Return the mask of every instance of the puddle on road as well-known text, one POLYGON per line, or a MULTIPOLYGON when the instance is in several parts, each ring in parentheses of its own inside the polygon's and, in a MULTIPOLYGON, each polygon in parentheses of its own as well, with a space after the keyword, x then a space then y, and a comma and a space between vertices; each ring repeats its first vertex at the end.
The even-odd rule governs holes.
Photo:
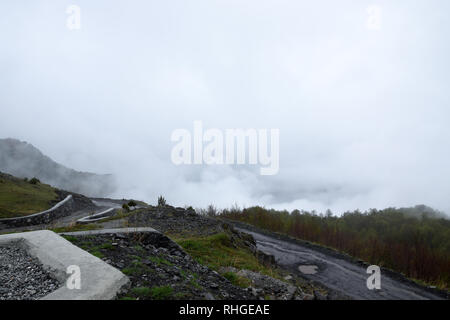
POLYGON ((315 265, 299 265, 298 267, 299 271, 303 273, 304 274, 308 274, 308 275, 312 274, 316 274, 318 272, 317 268, 319 267, 315 265))

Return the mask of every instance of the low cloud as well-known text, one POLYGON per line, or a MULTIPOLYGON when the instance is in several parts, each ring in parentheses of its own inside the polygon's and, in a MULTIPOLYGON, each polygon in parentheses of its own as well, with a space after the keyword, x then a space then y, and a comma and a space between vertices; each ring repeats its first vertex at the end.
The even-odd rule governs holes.
POLYGON ((339 3, 330 0, 320 4, 291 1, 200 1, 193 3, 178 1, 168 4, 137 1, 131 5, 121 1, 81 1, 81 30, 68 30, 65 23, 67 5, 36 0, 27 11, 18 2, 0 3, 0 12, 7 13, 0 31, 1 46, 0 57, 0 138, 13 137, 30 142, 57 162, 80 171, 115 174, 119 183, 118 190, 111 196, 142 199, 153 203, 161 193, 171 204, 199 206, 262 205, 275 208, 343 211, 348 210, 424 204, 450 212, 450 170, 447 163, 450 137, 448 98, 450 48, 445 30, 450 28, 446 13, 450 8, 448 1, 395 3, 379 0, 383 16, 381 28, 374 30, 367 29, 367 9, 371 2, 339 3), (173 165, 170 156, 174 144, 170 139, 172 132, 180 128, 191 129, 195 120, 201 120, 206 128, 259 128, 280 130, 280 167, 277 176, 260 176, 257 166, 173 165))

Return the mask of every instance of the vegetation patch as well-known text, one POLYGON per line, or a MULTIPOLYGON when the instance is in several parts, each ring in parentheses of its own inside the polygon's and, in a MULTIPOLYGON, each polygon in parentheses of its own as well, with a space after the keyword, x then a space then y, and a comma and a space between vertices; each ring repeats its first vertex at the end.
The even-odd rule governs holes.
MULTIPOLYGON (((279 279, 282 277, 277 270, 268 267, 261 264, 252 252, 246 247, 237 246, 233 244, 231 237, 228 233, 224 232, 205 237, 197 237, 181 238, 175 234, 170 237, 182 247, 195 259, 200 263, 206 265, 210 268, 217 271, 225 267, 233 267, 239 269, 245 269, 265 274, 279 279)), ((243 283, 240 279, 239 282, 243 283)))
POLYGON ((144 274, 151 273, 155 272, 154 271, 154 270, 143 264, 137 261, 133 261, 131 265, 131 266, 122 269, 122 272, 127 275, 140 276, 144 274))
POLYGON ((234 272, 226 272, 222 274, 222 275, 235 285, 245 288, 249 287, 251 285, 251 281, 247 278, 240 276, 234 272))
POLYGON ((46 210, 52 207, 52 205, 58 201, 58 196, 54 188, 48 185, 40 183, 38 179, 28 181, 0 173, 0 218, 9 218, 25 216, 46 210))
POLYGON ((153 262, 154 263, 159 266, 159 265, 164 264, 170 266, 171 266, 174 264, 161 257, 157 256, 149 256, 149 260, 153 262))
POLYGON ((79 231, 87 231, 100 229, 102 228, 100 225, 96 224, 73 224, 68 226, 51 228, 50 230, 56 233, 76 232, 79 231))
POLYGON ((147 299, 149 298, 155 300, 165 300, 170 299, 173 293, 173 288, 169 286, 155 286, 153 287, 137 287, 132 289, 130 293, 135 298, 144 299, 142 298, 147 299))

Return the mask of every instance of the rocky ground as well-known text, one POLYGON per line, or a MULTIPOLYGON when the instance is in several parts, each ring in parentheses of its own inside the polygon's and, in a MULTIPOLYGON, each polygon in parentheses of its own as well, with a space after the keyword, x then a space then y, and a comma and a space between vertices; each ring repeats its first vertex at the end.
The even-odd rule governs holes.
POLYGON ((69 241, 87 250, 128 275, 131 281, 131 287, 117 298, 122 299, 249 299, 256 298, 249 292, 231 284, 228 280, 209 268, 198 263, 187 254, 178 246, 165 237, 158 238, 150 234, 143 233, 123 234, 109 234, 82 236, 66 236, 69 241))
POLYGON ((123 216, 119 216, 99 224, 103 228, 132 227, 151 227, 166 235, 159 238, 142 234, 129 235, 121 233, 83 236, 68 236, 68 240, 97 256, 129 276, 132 284, 128 290, 119 297, 123 299, 278 299, 282 300, 301 299, 316 299, 326 295, 326 291, 294 275, 279 269, 276 265, 273 257, 257 250, 253 237, 237 231, 230 225, 216 219, 199 215, 191 208, 177 208, 166 205, 141 209, 123 216), (210 251, 207 246, 214 246, 210 251))
POLYGON ((30 256, 19 244, 6 247, 0 247, 0 300, 35 300, 45 296, 59 288, 61 284, 49 273, 42 268, 42 266, 37 259, 30 256))
POLYGON ((127 219, 130 226, 150 226, 163 233, 183 235, 189 235, 208 236, 222 231, 222 224, 216 220, 208 217, 197 214, 195 210, 191 208, 184 209, 186 208, 167 206, 163 206, 159 207, 152 207, 138 212, 132 215, 127 219))
POLYGON ((226 267, 219 270, 224 274, 233 273, 241 277, 248 279, 251 285, 248 290, 252 292, 253 295, 259 299, 263 299, 267 298, 273 300, 292 300, 297 299, 301 300, 306 299, 313 299, 314 295, 308 295, 303 293, 300 288, 288 282, 294 278, 289 275, 284 278, 285 282, 266 275, 248 270, 242 269, 240 270, 233 267, 226 267))

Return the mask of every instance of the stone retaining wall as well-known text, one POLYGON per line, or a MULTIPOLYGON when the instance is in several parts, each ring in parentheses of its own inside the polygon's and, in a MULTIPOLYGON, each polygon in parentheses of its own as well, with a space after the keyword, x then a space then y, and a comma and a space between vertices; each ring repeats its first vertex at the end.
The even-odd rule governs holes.
POLYGON ((68 195, 65 199, 57 204, 51 208, 45 211, 22 217, 10 218, 4 219, 0 219, 0 229, 3 227, 19 227, 26 226, 43 224, 47 224, 58 218, 64 217, 69 215, 75 211, 76 204, 72 195, 68 195))

